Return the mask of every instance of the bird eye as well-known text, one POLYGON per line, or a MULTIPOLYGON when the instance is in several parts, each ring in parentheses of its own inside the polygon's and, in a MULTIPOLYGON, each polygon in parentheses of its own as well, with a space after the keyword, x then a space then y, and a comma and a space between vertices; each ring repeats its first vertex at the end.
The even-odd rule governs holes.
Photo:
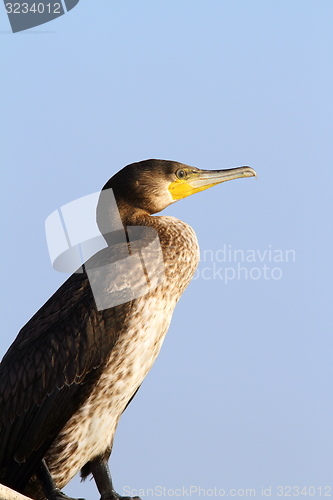
POLYGON ((184 179, 186 175, 185 171, 183 169, 179 169, 178 171, 177 169, 176 175, 178 178, 179 179, 184 179))

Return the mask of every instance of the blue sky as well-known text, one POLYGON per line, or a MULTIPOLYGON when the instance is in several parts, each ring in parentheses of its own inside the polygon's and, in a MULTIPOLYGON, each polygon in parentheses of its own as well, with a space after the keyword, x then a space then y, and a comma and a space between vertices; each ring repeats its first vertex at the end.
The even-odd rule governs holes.
MULTIPOLYGON (((178 305, 161 353, 134 401, 121 419, 110 463, 116 489, 125 494, 124 487, 146 490, 160 486, 172 491, 181 488, 224 489, 229 496, 252 487, 260 497, 262 488, 272 487, 272 498, 278 498, 277 486, 315 487, 316 498, 329 485, 333 496, 332 459, 333 440, 332 355, 332 75, 332 3, 312 1, 145 1, 137 2, 81 0, 73 10, 55 21, 13 36, 4 8, 0 10, 0 33, 2 49, 2 195, 2 331, 0 349, 3 355, 19 330, 67 277, 51 269, 43 225, 49 214, 66 203, 99 190, 114 173, 128 163, 148 158, 172 159, 206 169, 251 165, 260 177, 230 182, 176 203, 164 212, 190 223, 197 233, 203 257, 198 272, 178 305), (240 257, 223 260, 223 250, 255 251, 256 261, 241 261, 240 257)), ((77 478, 64 490, 69 494, 94 499, 100 497, 92 481, 81 484, 77 478)))

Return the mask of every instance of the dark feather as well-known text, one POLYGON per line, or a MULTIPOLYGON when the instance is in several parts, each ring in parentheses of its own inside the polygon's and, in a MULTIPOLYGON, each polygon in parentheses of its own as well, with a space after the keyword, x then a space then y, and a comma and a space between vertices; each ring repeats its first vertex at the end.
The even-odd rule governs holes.
POLYGON ((131 305, 127 303, 105 311, 97 311, 87 275, 84 273, 72 275, 22 329, 4 357, 0 366, 0 481, 9 486, 22 490, 47 449, 65 424, 88 396, 101 371, 124 324, 124 320, 131 305))

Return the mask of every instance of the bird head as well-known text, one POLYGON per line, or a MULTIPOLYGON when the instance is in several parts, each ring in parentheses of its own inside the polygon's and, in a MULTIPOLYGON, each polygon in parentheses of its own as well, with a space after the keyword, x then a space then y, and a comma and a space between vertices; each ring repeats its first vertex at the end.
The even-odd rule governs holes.
MULTIPOLYGON (((173 161, 150 159, 128 165, 114 175, 105 185, 102 191, 112 188, 120 215, 123 220, 135 215, 150 215, 161 211, 173 203, 179 200, 229 180, 245 177, 256 176, 256 172, 250 167, 244 166, 236 168, 221 170, 203 170, 173 161)), ((97 212, 98 224, 102 230, 99 214, 106 211, 99 201, 97 212)))

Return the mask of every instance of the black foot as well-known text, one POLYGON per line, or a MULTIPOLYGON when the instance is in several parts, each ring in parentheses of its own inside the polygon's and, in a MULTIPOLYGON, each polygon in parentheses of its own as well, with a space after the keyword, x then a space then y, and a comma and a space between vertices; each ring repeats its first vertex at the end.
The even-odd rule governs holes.
POLYGON ((69 497, 64 493, 61 491, 57 489, 54 489, 51 494, 48 498, 48 500, 86 500, 82 498, 73 498, 69 497))
POLYGON ((114 493, 112 497, 111 495, 106 498, 102 496, 100 500, 141 500, 141 498, 137 496, 134 497, 122 496, 115 492, 114 493))
POLYGON ((86 500, 82 498, 77 499, 69 497, 58 489, 55 484, 49 471, 45 460, 42 460, 36 472, 38 477, 40 481, 45 495, 48 500, 86 500))
POLYGON ((90 462, 90 470, 95 480, 98 489, 101 495, 100 500, 141 500, 141 498, 137 496, 133 497, 119 495, 114 489, 113 486, 111 476, 109 469, 108 462, 106 458, 100 458, 90 462))

